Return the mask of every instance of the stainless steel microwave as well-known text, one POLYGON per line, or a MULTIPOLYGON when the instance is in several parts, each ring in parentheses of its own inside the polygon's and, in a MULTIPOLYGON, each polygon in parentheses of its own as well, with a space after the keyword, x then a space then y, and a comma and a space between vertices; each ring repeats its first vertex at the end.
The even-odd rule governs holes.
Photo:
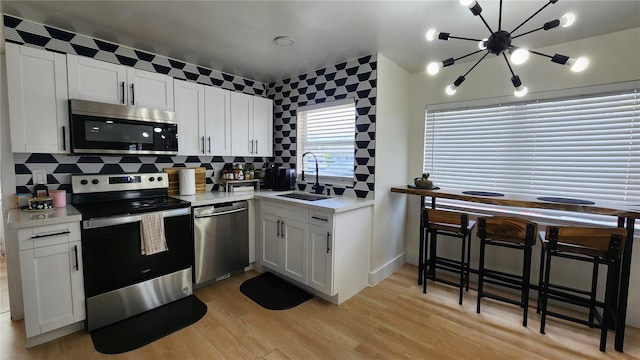
POLYGON ((70 142, 72 154, 127 154, 150 155, 178 155, 178 133, 175 112, 134 106, 119 105, 72 99, 69 102, 70 112, 70 142))

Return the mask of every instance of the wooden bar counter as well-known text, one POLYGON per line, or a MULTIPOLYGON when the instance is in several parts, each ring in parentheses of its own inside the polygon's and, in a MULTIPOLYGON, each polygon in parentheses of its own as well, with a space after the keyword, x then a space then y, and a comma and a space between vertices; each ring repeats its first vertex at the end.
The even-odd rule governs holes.
MULTIPOLYGON (((613 216, 617 218, 619 227, 624 227, 627 231, 627 238, 623 252, 616 314, 615 350, 623 352, 630 274, 631 270, 631 257, 633 246, 635 220, 640 218, 640 200, 632 202, 608 202, 586 199, 578 199, 556 198, 544 196, 509 194, 496 192, 482 192, 448 188, 420 189, 407 186, 392 187, 390 192, 421 196, 421 211, 426 197, 431 197, 431 206, 435 207, 437 198, 512 207, 544 209, 613 216)), ((422 248, 420 253, 422 263, 422 248)), ((421 275, 418 282, 422 281, 421 275)))

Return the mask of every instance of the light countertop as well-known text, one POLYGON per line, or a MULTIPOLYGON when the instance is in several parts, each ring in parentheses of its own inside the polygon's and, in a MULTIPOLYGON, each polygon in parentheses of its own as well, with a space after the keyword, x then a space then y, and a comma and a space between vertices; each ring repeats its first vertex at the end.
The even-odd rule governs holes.
POLYGON ((342 196, 336 196, 325 199, 314 201, 307 201, 288 198, 277 196, 280 195, 295 192, 293 191, 282 191, 263 190, 254 192, 214 192, 198 193, 192 196, 171 196, 178 199, 191 202, 191 206, 202 206, 215 204, 219 203, 254 199, 259 200, 269 200, 301 205, 323 209, 338 213, 373 205, 373 200, 357 199, 357 198, 342 196))
POLYGON ((41 211, 32 211, 17 209, 10 209, 8 214, 7 225, 8 229, 19 229, 40 226, 71 222, 78 222, 82 220, 80 212, 71 205, 67 205, 66 207, 57 208, 41 211))

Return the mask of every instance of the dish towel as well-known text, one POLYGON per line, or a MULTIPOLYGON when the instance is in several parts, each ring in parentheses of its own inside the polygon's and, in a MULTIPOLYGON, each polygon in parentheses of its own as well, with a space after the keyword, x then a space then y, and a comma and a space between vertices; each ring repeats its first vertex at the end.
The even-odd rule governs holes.
POLYGON ((140 227, 141 239, 141 253, 144 255, 150 255, 168 250, 168 249, 164 232, 163 212, 153 212, 155 213, 142 214, 141 217, 140 227))

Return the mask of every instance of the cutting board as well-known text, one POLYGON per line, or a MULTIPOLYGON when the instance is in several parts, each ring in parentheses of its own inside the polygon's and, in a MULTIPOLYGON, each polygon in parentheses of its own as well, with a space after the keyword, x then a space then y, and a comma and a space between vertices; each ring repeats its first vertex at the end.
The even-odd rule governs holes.
MULTIPOLYGON (((163 171, 168 174, 169 185, 168 190, 168 195, 179 195, 179 182, 178 173, 180 169, 185 169, 185 167, 175 167, 173 168, 164 168, 163 171)), ((196 170, 195 171, 196 185, 196 193, 206 192, 206 181, 205 168, 201 167, 197 167, 192 169, 196 170)))

